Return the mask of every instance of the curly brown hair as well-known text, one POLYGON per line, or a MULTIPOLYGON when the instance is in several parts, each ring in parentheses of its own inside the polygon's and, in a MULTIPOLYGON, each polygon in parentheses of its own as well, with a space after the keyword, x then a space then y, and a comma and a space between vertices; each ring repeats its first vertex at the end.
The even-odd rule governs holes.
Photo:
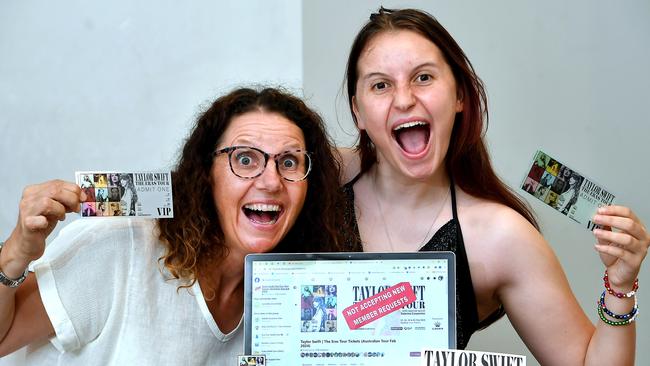
POLYGON ((216 144, 234 117, 253 111, 277 113, 293 122, 302 130, 307 148, 312 158, 312 168, 308 177, 308 189, 304 205, 293 227, 272 252, 323 252, 343 250, 344 235, 341 229, 345 227, 342 213, 343 199, 338 182, 340 166, 333 154, 329 137, 326 132, 321 117, 305 105, 302 100, 279 88, 265 88, 261 90, 250 88, 239 88, 217 99, 198 119, 184 146, 176 168, 172 173, 173 196, 175 217, 171 219, 158 219, 159 238, 167 247, 166 253, 160 258, 173 277, 187 282, 181 287, 192 286, 200 274, 208 271, 228 255, 213 198, 210 176, 216 144))

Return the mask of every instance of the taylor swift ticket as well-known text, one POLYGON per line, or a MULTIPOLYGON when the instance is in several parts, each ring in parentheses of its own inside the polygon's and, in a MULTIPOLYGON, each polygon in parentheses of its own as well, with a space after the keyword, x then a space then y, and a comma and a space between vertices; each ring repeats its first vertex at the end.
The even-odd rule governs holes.
POLYGON ((81 206, 81 217, 135 217, 158 218, 173 218, 173 202, 171 178, 171 172, 76 172, 76 182, 81 188, 87 197, 81 206))
POLYGON ((613 194, 592 180, 586 178, 579 173, 539 150, 535 155, 532 165, 521 187, 525 191, 576 222, 591 230, 597 227, 591 220, 599 207, 612 204, 616 198, 613 194))

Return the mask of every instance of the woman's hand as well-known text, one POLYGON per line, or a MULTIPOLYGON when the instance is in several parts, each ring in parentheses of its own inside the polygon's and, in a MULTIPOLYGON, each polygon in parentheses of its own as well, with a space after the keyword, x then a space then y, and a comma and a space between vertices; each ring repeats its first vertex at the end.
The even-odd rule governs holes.
MULTIPOLYGON (((76 184, 59 180, 56 180, 25 187, 19 206, 19 214, 16 226, 0 252, 0 268, 7 278, 16 279, 21 277, 31 261, 42 257, 45 247, 45 240, 55 227, 59 221, 64 221, 66 212, 79 211, 81 201, 87 197, 76 184)), ((34 274, 29 274, 20 286, 12 288, 0 285, 0 357, 10 353, 32 342, 41 342, 54 335, 54 329, 46 311, 41 298, 38 294, 38 285, 34 274)))
POLYGON ((66 212, 79 212, 81 203, 86 196, 76 184, 60 180, 54 180, 40 184, 29 186, 24 189, 22 198, 19 205, 19 215, 17 224, 6 244, 6 250, 11 252, 11 259, 16 262, 27 264, 43 255, 45 245, 45 240, 55 227, 59 221, 64 221, 66 212))
POLYGON ((620 292, 627 292, 631 290, 640 270, 641 264, 646 256, 650 242, 650 234, 647 229, 631 209, 623 206, 604 206, 599 209, 593 220, 596 224, 602 225, 604 229, 595 229, 594 234, 597 239, 596 249, 599 253, 603 262, 607 268, 610 284, 620 292))

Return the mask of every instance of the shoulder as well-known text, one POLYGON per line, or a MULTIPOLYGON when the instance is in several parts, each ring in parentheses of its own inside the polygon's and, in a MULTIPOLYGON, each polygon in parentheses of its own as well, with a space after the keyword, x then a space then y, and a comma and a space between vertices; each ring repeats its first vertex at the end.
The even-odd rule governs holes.
POLYGON ((458 196, 458 214, 468 255, 469 262, 480 262, 483 268, 501 276, 500 280, 505 281, 512 278, 517 272, 531 269, 531 266, 543 266, 556 263, 556 258, 551 248, 537 229, 521 215, 513 209, 503 204, 471 196, 457 188, 458 196))
POLYGON ((353 148, 345 147, 340 147, 335 149, 334 154, 341 166, 341 175, 339 180, 342 185, 349 182, 355 178, 360 172, 361 164, 360 156, 357 150, 353 148))
POLYGON ((496 202, 470 195, 456 187, 457 195, 457 203, 459 218, 463 227, 463 231, 474 232, 496 240, 512 239, 512 237, 531 236, 539 235, 539 232, 521 215, 513 209, 501 203, 496 202))
POLYGON ((108 255, 115 254, 120 258, 126 258, 128 253, 139 248, 143 249, 157 244, 157 228, 155 221, 135 218, 92 218, 88 219, 78 219, 70 223, 60 231, 59 235, 47 246, 44 256, 38 260, 35 264, 56 260, 71 260, 73 256, 78 256, 86 252, 91 256, 108 255))
POLYGON ((68 290, 68 294, 94 293, 97 282, 102 284, 106 296, 110 296, 109 288, 117 288, 128 283, 129 276, 137 278, 142 274, 149 273, 158 268, 158 260, 164 249, 155 233, 156 227, 153 220, 119 218, 80 219, 71 223, 63 229, 53 242, 48 245, 43 256, 33 263, 32 270, 36 275, 41 293, 53 288, 57 288, 56 297, 61 296, 64 288, 68 290))

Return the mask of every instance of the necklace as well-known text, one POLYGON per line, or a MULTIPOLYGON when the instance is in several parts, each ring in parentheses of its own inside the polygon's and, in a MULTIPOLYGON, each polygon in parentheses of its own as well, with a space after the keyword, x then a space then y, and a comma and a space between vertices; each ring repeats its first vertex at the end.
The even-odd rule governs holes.
MULTIPOLYGON (((373 180, 372 188, 373 188, 375 199, 383 225, 384 232, 388 240, 391 252, 395 251, 393 244, 383 212, 382 206, 378 197, 378 192, 376 188, 376 180, 373 180)), ((448 189, 444 199, 438 208, 436 213, 428 229, 419 245, 417 247, 418 250, 424 246, 426 242, 437 219, 441 213, 450 194, 451 189, 452 188, 448 189)))

